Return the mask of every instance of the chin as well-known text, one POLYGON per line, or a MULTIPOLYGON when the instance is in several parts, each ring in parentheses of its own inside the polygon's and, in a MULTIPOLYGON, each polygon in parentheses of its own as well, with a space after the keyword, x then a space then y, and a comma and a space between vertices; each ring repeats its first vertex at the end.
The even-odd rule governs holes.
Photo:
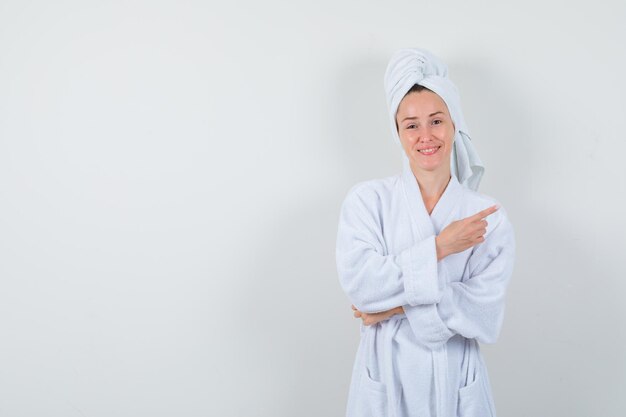
POLYGON ((412 164, 416 167, 427 171, 436 171, 440 169, 443 165, 443 161, 432 161, 428 163, 424 163, 423 161, 417 160, 413 159, 415 160, 412 160, 412 164))
POLYGON ((430 163, 424 164, 423 161, 419 161, 411 158, 410 162, 413 167, 422 171, 432 172, 436 172, 441 171, 445 168, 445 164, 450 164, 449 160, 445 161, 437 160, 439 161, 433 161, 430 163))

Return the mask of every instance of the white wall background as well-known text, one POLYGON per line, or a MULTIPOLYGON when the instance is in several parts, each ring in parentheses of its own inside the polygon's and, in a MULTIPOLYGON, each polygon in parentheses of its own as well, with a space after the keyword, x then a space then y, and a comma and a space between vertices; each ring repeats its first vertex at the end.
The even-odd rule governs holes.
POLYGON ((338 211, 346 190, 357 181, 396 174, 400 168, 400 149, 393 144, 388 128, 382 80, 386 62, 397 47, 426 47, 445 60, 461 93, 467 122, 487 170, 480 190, 502 201, 517 231, 518 256, 500 341, 484 348, 499 416, 621 417, 626 406, 626 323, 624 256, 626 181, 624 121, 626 106, 625 2, 617 1, 573 2, 417 1, 261 2, 142 1, 0 1, 0 417, 131 416, 300 416, 343 416, 359 325, 338 283, 333 255, 338 211))

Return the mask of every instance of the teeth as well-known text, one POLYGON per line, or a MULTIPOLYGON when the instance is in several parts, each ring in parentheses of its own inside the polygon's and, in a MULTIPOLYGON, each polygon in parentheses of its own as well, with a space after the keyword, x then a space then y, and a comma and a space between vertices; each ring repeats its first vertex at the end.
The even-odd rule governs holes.
POLYGON ((438 147, 436 148, 432 148, 419 150, 419 152, 424 153, 429 153, 433 152, 438 149, 438 147))

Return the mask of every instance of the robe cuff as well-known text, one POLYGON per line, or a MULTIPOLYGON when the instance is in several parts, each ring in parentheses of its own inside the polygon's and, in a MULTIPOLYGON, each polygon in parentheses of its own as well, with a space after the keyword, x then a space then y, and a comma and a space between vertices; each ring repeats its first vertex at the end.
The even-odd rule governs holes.
POLYGON ((441 297, 441 293, 438 278, 438 265, 435 238, 434 234, 401 252, 400 257, 400 261, 403 274, 404 288, 408 305, 412 306, 422 304, 428 304, 437 303, 441 297))
POLYGON ((430 349, 434 349, 444 343, 455 334, 445 325, 439 315, 436 304, 431 304, 427 305, 421 305, 413 306, 403 305, 404 312, 408 320, 410 326, 417 340, 420 345, 430 349))

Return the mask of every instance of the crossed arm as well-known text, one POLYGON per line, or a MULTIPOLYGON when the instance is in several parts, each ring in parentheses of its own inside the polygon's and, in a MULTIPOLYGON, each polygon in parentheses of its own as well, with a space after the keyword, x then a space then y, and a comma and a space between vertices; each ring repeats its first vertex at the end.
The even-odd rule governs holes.
MULTIPOLYGON (((438 261, 453 253, 457 253, 485 241, 484 235, 488 224, 485 218, 489 215, 494 213, 499 207, 494 205, 471 216, 461 220, 453 222, 449 225, 435 238, 436 252, 438 261)), ((373 313, 367 313, 361 311, 353 305, 354 317, 362 319, 365 325, 372 325, 387 319, 393 315, 405 313, 404 308, 400 306, 381 312, 373 313)))
POLYGON ((353 305, 351 305, 352 310, 355 318, 361 318, 364 325, 369 326, 388 319, 392 316, 398 314, 404 313, 404 310, 402 306, 399 306, 389 310, 383 312, 375 313, 365 313, 360 311, 353 305))
POLYGON ((496 341, 502 321, 506 286, 512 271, 514 246, 513 230, 504 213, 497 215, 490 232, 486 234, 487 222, 483 219, 497 210, 495 206, 450 224, 436 237, 431 236, 396 255, 383 255, 382 237, 373 217, 369 217, 365 207, 348 207, 346 212, 342 209, 337 250, 340 282, 353 303, 354 316, 362 319, 365 325, 371 325, 400 313, 405 313, 419 342, 431 347, 444 342, 455 333, 487 343, 496 341), (469 278, 462 282, 449 282, 443 277, 437 262, 450 254, 460 252, 470 247, 474 247, 468 262, 469 278))

